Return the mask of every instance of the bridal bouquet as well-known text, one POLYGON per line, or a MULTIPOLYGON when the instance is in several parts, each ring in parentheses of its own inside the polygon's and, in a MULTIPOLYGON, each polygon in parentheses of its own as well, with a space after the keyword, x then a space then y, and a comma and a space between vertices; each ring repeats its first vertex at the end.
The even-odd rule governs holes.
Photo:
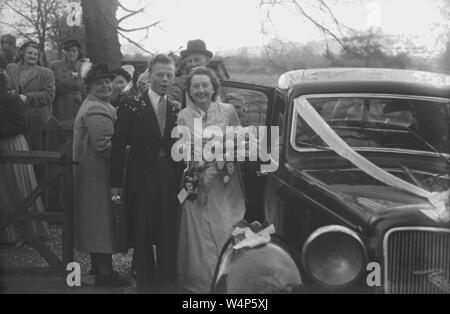
POLYGON ((209 141, 221 141, 224 155, 216 159, 209 155, 215 152, 204 152, 202 147, 191 146, 190 154, 191 158, 188 168, 185 174, 185 178, 183 183, 183 187, 187 193, 186 199, 191 200, 195 200, 198 196, 199 188, 207 189, 212 184, 214 179, 217 178, 226 186, 236 172, 235 165, 235 160, 244 160, 249 157, 249 152, 252 146, 258 145, 256 136, 248 136, 251 132, 249 129, 240 127, 235 130, 233 139, 216 138, 214 139, 203 139, 203 145, 209 141), (200 147, 201 149, 201 161, 195 161, 195 152, 197 148, 197 154, 200 147), (246 132, 247 136, 238 136, 239 132, 246 132))
POLYGON ((185 175, 184 182, 184 187, 187 193, 187 199, 192 201, 197 199, 200 186, 207 189, 212 183, 215 178, 219 177, 223 184, 227 184, 230 180, 232 176, 235 172, 235 167, 233 162, 218 161, 214 161, 210 162, 204 161, 197 162, 193 161, 189 167, 185 175))

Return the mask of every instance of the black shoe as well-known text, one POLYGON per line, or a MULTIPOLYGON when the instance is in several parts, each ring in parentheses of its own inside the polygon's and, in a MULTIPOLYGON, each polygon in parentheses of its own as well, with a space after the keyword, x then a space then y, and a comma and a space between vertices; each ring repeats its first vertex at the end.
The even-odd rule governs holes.
POLYGON ((131 286, 129 281, 125 279, 120 277, 121 276, 116 273, 109 275, 96 274, 95 285, 98 287, 113 287, 118 288, 131 286))

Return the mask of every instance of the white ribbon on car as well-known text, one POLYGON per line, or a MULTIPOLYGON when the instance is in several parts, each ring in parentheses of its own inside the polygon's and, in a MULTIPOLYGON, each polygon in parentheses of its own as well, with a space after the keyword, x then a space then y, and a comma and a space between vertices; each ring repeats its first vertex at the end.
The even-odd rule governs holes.
POLYGON ((393 187, 403 190, 420 197, 427 199, 431 205, 437 209, 440 214, 446 216, 445 193, 430 192, 422 188, 412 184, 397 177, 382 169, 362 156, 350 147, 342 138, 338 136, 325 120, 319 114, 309 102, 304 98, 297 98, 294 102, 296 111, 321 139, 333 150, 339 155, 349 161, 361 170, 370 176, 387 185, 393 187))
POLYGON ((271 239, 271 234, 275 233, 275 228, 272 224, 266 228, 256 233, 252 231, 249 227, 241 228, 243 227, 236 227, 232 234, 233 237, 239 237, 243 236, 243 239, 233 246, 233 250, 238 250, 244 248, 254 248, 254 247, 269 243, 271 239))

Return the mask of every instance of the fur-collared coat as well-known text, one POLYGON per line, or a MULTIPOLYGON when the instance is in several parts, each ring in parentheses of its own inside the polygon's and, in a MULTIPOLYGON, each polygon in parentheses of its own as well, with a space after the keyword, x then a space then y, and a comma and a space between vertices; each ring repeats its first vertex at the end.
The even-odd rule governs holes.
POLYGON ((29 130, 25 135, 31 150, 45 150, 43 137, 43 133, 46 129, 48 121, 52 115, 52 105, 55 95, 55 80, 53 72, 47 68, 39 66, 34 66, 25 81, 20 82, 20 73, 23 67, 22 63, 14 63, 7 66, 7 72, 11 79, 11 88, 18 93, 27 97, 25 104, 27 119, 29 130))

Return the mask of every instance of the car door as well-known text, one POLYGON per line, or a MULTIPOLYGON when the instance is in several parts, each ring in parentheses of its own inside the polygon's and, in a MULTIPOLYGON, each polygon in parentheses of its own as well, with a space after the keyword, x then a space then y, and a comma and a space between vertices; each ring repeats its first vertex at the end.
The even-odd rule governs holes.
MULTIPOLYGON (((259 127, 260 126, 269 126, 272 120, 273 102, 276 93, 276 89, 272 87, 229 81, 222 81, 221 84, 224 90, 225 96, 224 102, 231 103, 235 108, 241 121, 242 126, 246 127, 251 126, 259 127)), ((261 174, 260 170, 261 162, 251 162, 247 161, 242 164, 243 178, 246 193, 247 207, 245 218, 248 222, 258 221, 264 223, 263 195, 266 176, 261 174)))

